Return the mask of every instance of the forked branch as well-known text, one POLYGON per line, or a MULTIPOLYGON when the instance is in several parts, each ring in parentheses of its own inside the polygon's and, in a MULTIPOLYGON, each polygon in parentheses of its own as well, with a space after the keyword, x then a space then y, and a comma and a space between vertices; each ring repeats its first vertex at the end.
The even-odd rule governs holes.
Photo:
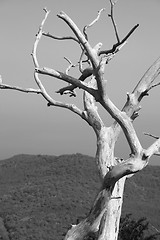
MULTIPOLYGON (((151 66, 146 72, 140 80, 134 89, 131 94, 128 94, 127 100, 122 110, 124 112, 133 120, 135 119, 135 116, 137 116, 137 112, 142 108, 139 105, 144 96, 146 96, 149 90, 153 89, 152 88, 153 83, 157 77, 160 73, 160 56, 151 66)), ((117 141, 121 128, 119 124, 115 121, 112 126, 113 132, 114 130, 114 135, 115 141, 117 141)))
MULTIPOLYGON (((62 94, 60 95, 62 95, 66 93, 67 91, 71 92, 69 94, 73 95, 74 97, 75 95, 74 89, 78 87, 74 84, 72 84, 68 86, 62 88, 55 92, 62 94)), ((81 75, 78 79, 81 83, 82 82, 85 80, 86 80, 86 78, 90 77, 93 73, 93 69, 91 68, 87 68, 85 69, 84 69, 81 75)), ((89 90, 89 86, 88 89, 89 92, 91 89, 92 89, 90 86, 90 90, 89 90)), ((97 93, 96 92, 94 93, 93 94, 93 95, 97 93)), ((84 85, 86 85, 85 82, 84 85)), ((94 89, 93 91, 95 91, 94 89)))
POLYGON ((27 93, 33 93, 40 94, 46 99, 48 103, 46 104, 49 106, 55 106, 64 108, 68 109, 77 114, 83 119, 89 123, 87 118, 83 111, 81 110, 73 104, 69 104, 54 100, 47 92, 39 77, 39 74, 37 70, 39 67, 39 65, 37 57, 37 48, 40 40, 43 34, 43 27, 46 20, 48 16, 49 12, 45 7, 44 12, 45 10, 45 15, 39 27, 38 32, 36 35, 36 36, 32 52, 32 57, 35 68, 34 77, 35 81, 37 84, 39 88, 37 89, 27 88, 23 88, 16 86, 12 86, 5 84, 2 83, 2 77, 0 80, 0 89, 10 89, 19 91, 27 93))
POLYGON ((113 188, 116 182, 121 178, 128 175, 133 174, 141 170, 148 164, 149 160, 152 155, 158 155, 159 157, 160 142, 160 138, 159 138, 147 149, 142 149, 139 155, 136 156, 136 155, 130 157, 130 158, 115 166, 107 173, 104 179, 103 186, 105 188, 113 188))
MULTIPOLYGON (((92 75, 93 74, 93 72, 96 77, 97 84, 99 93, 100 95, 102 92, 102 90, 103 72, 102 75, 100 70, 99 72, 101 59, 97 57, 103 54, 107 57, 106 59, 106 63, 111 60, 116 53, 120 50, 121 46, 123 46, 129 37, 138 26, 137 24, 127 35, 122 41, 119 40, 117 28, 115 27, 115 30, 117 37, 118 41, 117 44, 115 44, 111 50, 102 51, 100 50, 102 45, 103 44, 99 43, 93 48, 91 46, 88 41, 87 30, 87 29, 95 24, 99 19, 101 12, 105 9, 101 9, 98 13, 97 17, 89 24, 85 26, 83 30, 83 35, 77 26, 67 14, 63 12, 60 12, 57 16, 67 23, 67 24, 73 32, 75 34, 76 38, 78 41, 83 50, 82 49, 82 54, 79 63, 79 68, 81 73, 82 71, 82 74, 79 79, 79 80, 84 81, 87 77, 92 75), (84 70, 88 70, 83 72, 82 67, 82 57, 84 53, 85 53, 92 64, 92 68, 89 69, 90 71, 87 69, 84 70), (83 80, 80 79, 83 78, 83 80)), ((80 87, 77 84, 71 83, 73 85, 65 87, 64 87, 58 90, 57 93, 63 94, 68 93, 72 95, 70 96, 75 96, 74 92, 73 91, 76 87, 80 87)), ((114 5, 112 1, 110 1, 111 3, 111 15, 112 21, 114 24, 114 26, 116 26, 115 23, 113 15, 113 7, 114 5)), ((63 79, 64 81, 68 81, 69 80, 63 79)), ((90 90, 88 92, 92 94, 90 90)), ((41 73, 43 72, 40 69, 41 73)), ((83 88, 82 86, 82 89, 87 90, 83 88)), ((44 75, 44 70, 43 73, 44 75)))
POLYGON ((85 83, 77 79, 62 72, 54 70, 55 69, 45 68, 36 68, 36 72, 42 74, 57 78, 61 80, 71 84, 74 85, 76 86, 74 87, 78 87, 88 92, 96 98, 98 98, 98 94, 97 90, 94 89, 90 87, 88 87, 87 83, 85 83))
POLYGON ((99 63, 99 61, 96 55, 95 56, 95 51, 93 50, 91 46, 77 26, 67 14, 63 12, 60 12, 57 16, 67 23, 67 24, 71 29, 79 41, 85 51, 91 62, 94 70, 95 69, 98 67, 99 63))
POLYGON ((135 131, 132 123, 130 117, 128 117, 126 113, 119 110, 108 97, 107 94, 104 99, 101 102, 102 105, 116 121, 119 124, 123 131, 129 144, 131 150, 131 154, 134 155, 138 155, 141 153, 142 149, 142 147, 135 131))
POLYGON ((119 46, 124 44, 133 33, 139 26, 139 24, 136 24, 128 33, 124 38, 115 44, 114 44, 112 48, 108 50, 102 50, 99 52, 99 56, 103 54, 107 55, 110 54, 117 52, 117 50, 119 46))
MULTIPOLYGON (((65 108, 70 110, 77 114, 82 118, 88 122, 88 120, 83 112, 77 107, 73 104, 61 103, 63 102, 56 101, 48 94, 45 88, 39 78, 39 73, 49 75, 51 75, 57 78, 65 80, 69 78, 67 74, 65 74, 52 70, 43 68, 43 69, 44 70, 40 71, 39 64, 37 58, 36 51, 37 53, 37 47, 40 40, 43 34, 43 26, 48 16, 49 12, 47 9, 44 9, 45 13, 45 16, 39 28, 33 48, 32 55, 33 60, 35 68, 35 72, 34 74, 35 80, 37 84, 41 90, 43 96, 48 102, 48 106, 56 106, 65 108), (61 78, 60 76, 65 76, 61 78)), ((70 80, 75 82, 76 79, 72 79, 70 80)), ((69 80, 68 82, 70 82, 69 80)))
POLYGON ((114 53, 118 52, 120 46, 124 44, 135 30, 136 30, 139 25, 140 24, 136 24, 128 33, 121 41, 120 39, 117 26, 116 22, 114 18, 114 10, 115 4, 118 2, 116 1, 109 0, 110 2, 111 7, 110 12, 111 13, 107 15, 111 18, 111 19, 113 26, 116 37, 117 43, 115 43, 111 49, 107 50, 103 50, 99 52, 99 56, 103 54, 107 55, 110 54, 116 54, 114 53))

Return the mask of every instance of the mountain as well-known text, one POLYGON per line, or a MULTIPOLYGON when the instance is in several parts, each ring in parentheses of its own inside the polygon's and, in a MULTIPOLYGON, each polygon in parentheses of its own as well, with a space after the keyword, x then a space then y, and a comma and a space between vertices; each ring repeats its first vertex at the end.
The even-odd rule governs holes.
MULTIPOLYGON (((62 233, 66 234, 67 229, 71 227, 71 224, 75 224, 77 220, 83 218, 88 212, 92 204, 100 185, 100 181, 97 168, 93 157, 86 156, 81 154, 75 154, 71 155, 52 156, 40 155, 18 155, 6 160, 0 161, 0 219, 3 219, 4 226, 8 234, 8 239, 13 240, 58 240, 62 239, 62 233)), ((160 229, 160 166, 148 166, 143 171, 128 179, 126 183, 123 207, 123 216, 127 213, 132 213, 135 218, 145 217, 149 220, 152 230, 160 229)), ((1 232, 1 224, 0 226, 0 234, 1 232)))

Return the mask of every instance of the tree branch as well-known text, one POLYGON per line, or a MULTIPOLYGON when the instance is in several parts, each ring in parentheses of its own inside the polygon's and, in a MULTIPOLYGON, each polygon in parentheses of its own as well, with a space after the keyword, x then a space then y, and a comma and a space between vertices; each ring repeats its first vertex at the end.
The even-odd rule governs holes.
MULTIPOLYGON (((101 88, 102 89, 98 88, 101 98, 99 100, 100 103, 108 112, 120 125, 123 130, 128 142, 131 149, 131 153, 134 155, 138 155, 141 152, 142 148, 136 133, 132 124, 131 121, 130 117, 128 117, 126 113, 119 110, 112 102, 109 98, 107 94, 107 85, 106 87, 107 82, 104 78, 104 72, 106 60, 106 57, 103 57, 99 65, 99 69, 98 70, 101 82, 100 83, 101 88)), ((96 77, 96 72, 95 75, 96 77)))
POLYGON ((138 24, 136 25, 135 25, 123 39, 119 42, 118 42, 115 44, 113 46, 110 50, 101 50, 98 55, 99 55, 99 56, 103 54, 107 55, 113 53, 115 53, 116 52, 118 47, 127 41, 128 39, 131 35, 139 26, 139 24, 138 24))
POLYGON ((56 36, 53 35, 48 32, 49 33, 42 32, 43 35, 47 37, 49 37, 56 40, 72 40, 78 43, 79 45, 79 41, 75 38, 71 36, 62 37, 56 36))
POLYGON ((88 41, 88 37, 86 32, 88 28, 93 26, 99 19, 102 12, 103 10, 104 12, 105 8, 102 8, 102 9, 98 11, 98 15, 97 16, 91 23, 87 25, 83 28, 83 32, 85 36, 85 37, 88 41))
MULTIPOLYGON (((76 65, 71 62, 72 61, 67 58, 67 57, 64 57, 65 60, 69 63, 69 66, 67 68, 65 72, 68 75, 68 74, 71 68, 76 67, 76 65)), ((78 65, 77 66, 78 66, 78 65)))
POLYGON ((132 114, 139 108, 139 104, 141 101, 143 97, 148 95, 148 92, 151 88, 152 84, 160 73, 160 56, 151 66, 146 72, 140 80, 136 86, 133 91, 129 96, 126 103, 123 108, 122 111, 124 111, 128 114, 127 115, 132 117, 132 114))
POLYGON ((158 139, 160 138, 156 136, 149 133, 145 133, 143 134, 151 137, 152 137, 156 139, 158 139))
MULTIPOLYGON (((156 78, 160 73, 160 56, 151 66, 146 72, 136 86, 131 94, 128 94, 127 101, 126 103, 122 109, 123 112, 127 112, 126 113, 133 121, 135 118, 135 113, 140 110, 140 108, 139 104, 144 96, 146 96, 148 91, 149 91, 152 84, 156 78)), ((117 122, 115 121, 112 126, 112 130, 114 131, 115 137, 115 141, 117 141, 121 128, 117 122)))
POLYGON ((39 28, 33 48, 32 54, 33 60, 35 67, 35 72, 34 77, 35 75, 35 80, 40 89, 41 89, 43 97, 48 101, 48 106, 56 106, 66 108, 72 111, 80 116, 89 123, 88 120, 83 111, 82 111, 74 105, 72 104, 66 104, 53 100, 46 91, 38 76, 39 73, 51 76, 53 76, 62 80, 64 80, 67 82, 75 85, 75 84, 79 87, 83 87, 85 91, 86 90, 87 90, 91 93, 94 94, 96 93, 94 89, 89 89, 85 84, 78 80, 71 77, 66 74, 50 69, 45 68, 41 69, 39 67, 38 61, 36 55, 37 47, 40 40, 42 36, 42 29, 45 22, 49 13, 45 8, 46 15, 45 13, 45 17, 41 24, 39 28))
POLYGON ((46 75, 57 78, 64 81, 76 86, 77 87, 78 87, 88 92, 96 98, 94 99, 98 99, 99 98, 99 94, 98 94, 97 90, 96 90, 92 88, 88 87, 88 84, 81 81, 77 79, 66 74, 59 71, 54 70, 49 68, 38 68, 36 69, 37 73, 38 73, 46 75))
MULTIPOLYGON (((60 93, 61 95, 65 94, 69 94, 70 97, 74 96, 75 98, 76 96, 76 92, 75 94, 74 89, 77 87, 71 84, 70 84, 67 86, 62 88, 57 91, 56 92, 56 93, 60 93)), ((68 74, 71 68, 72 68, 77 66, 71 62, 68 58, 64 57, 64 59, 66 59, 68 61, 69 65, 66 70, 65 72, 68 76, 68 74)))
POLYGON ((160 82, 157 83, 151 86, 150 87, 148 90, 149 91, 154 88, 158 86, 160 86, 160 82))
MULTIPOLYGON (((68 104, 56 101, 48 94, 39 78, 38 73, 39 65, 36 54, 38 44, 42 36, 43 31, 42 33, 43 26, 48 16, 49 12, 47 9, 44 9, 45 13, 46 13, 44 18, 39 28, 38 33, 37 33, 35 42, 33 47, 32 56, 35 68, 35 72, 34 74, 35 80, 37 84, 41 90, 43 96, 48 102, 48 106, 56 106, 66 108, 77 114, 82 118, 88 122, 88 120, 83 112, 73 104, 68 104)), ((69 76, 67 75, 65 74, 65 76, 69 76)), ((56 70, 55 72, 57 73, 56 70)))
POLYGON ((34 77, 39 89, 25 88, 23 88, 15 86, 11 86, 6 84, 2 84, 2 79, 0 75, 0 89, 8 89, 15 90, 27 93, 33 93, 40 94, 46 99, 48 103, 47 105, 50 106, 55 106, 65 108, 70 110, 78 115, 90 124, 87 117, 86 117, 85 113, 73 104, 61 103, 63 102, 56 101, 48 94, 40 79, 39 78, 38 73, 36 69, 40 67, 39 66, 38 60, 36 54, 38 45, 40 40, 42 36, 42 30, 45 22, 48 16, 49 12, 47 9, 44 9, 45 13, 45 16, 41 23, 39 27, 38 32, 36 35, 36 38, 33 47, 32 53, 32 57, 35 68, 34 77))
POLYGON ((98 67, 99 61, 96 54, 95 55, 95 51, 92 48, 89 43, 86 39, 85 37, 81 32, 77 26, 67 14, 63 12, 60 12, 57 16, 66 22, 67 24, 71 29, 85 50, 87 55, 91 61, 94 69, 96 69, 98 67))
POLYGON ((159 137, 148 133, 143 133, 146 135, 154 138, 158 140, 153 144, 149 147, 151 148, 148 148, 147 153, 145 153, 150 155, 151 152, 152 154, 153 155, 160 156, 159 147, 160 149, 160 142, 159 144, 160 138, 159 137))
MULTIPOLYGON (((111 19, 114 29, 117 41, 117 43, 113 45, 112 49, 108 50, 103 50, 99 51, 98 55, 101 56, 99 55, 106 54, 104 55, 114 54, 119 51, 119 47, 124 44, 131 35, 136 29, 139 25, 140 24, 135 25, 129 32, 122 40, 120 40, 117 27, 116 23, 114 19, 114 5, 115 5, 117 1, 113 2, 112 0, 109 0, 111 5, 110 15, 109 13, 108 15, 111 19)), ((105 62, 108 63, 108 62, 109 61, 105 62)))
POLYGON ((33 93, 42 94, 41 90, 39 89, 27 88, 23 88, 16 86, 12 86, 5 84, 0 84, 0 89, 16 90, 22 92, 29 93, 33 93))
MULTIPOLYGON (((84 91, 83 102, 84 100, 84 108, 89 121, 93 128, 96 134, 100 134, 99 133, 104 126, 104 124, 98 113, 98 109, 96 105, 95 104, 95 100, 93 96, 88 93, 89 92, 84 91)), ((97 87, 96 81, 94 76, 92 76, 92 77, 88 84, 91 87, 96 89, 97 87)))
POLYGON ((160 138, 159 138, 145 151, 145 156, 146 154, 147 158, 149 158, 153 155, 159 152, 160 144, 160 138))
POLYGON ((47 92, 40 79, 39 78, 38 74, 36 70, 38 67, 39 69, 39 65, 37 57, 37 48, 40 40, 42 36, 42 30, 45 22, 49 14, 49 12, 46 8, 42 9, 45 11, 45 16, 41 23, 39 27, 38 32, 36 35, 36 37, 33 47, 32 54, 31 54, 35 68, 34 77, 35 81, 40 89, 44 98, 48 101, 48 103, 56 104, 55 103, 55 102, 47 92))
POLYGON ((114 12, 114 5, 116 4, 111 1, 113 0, 110 0, 111 8, 111 13, 107 15, 111 18, 111 19, 114 29, 117 41, 118 45, 120 42, 120 40, 117 27, 116 23, 114 19, 114 15, 113 10, 114 12))
POLYGON ((117 1, 108 0, 110 1, 111 8, 110 12, 111 13, 107 15, 111 18, 111 19, 115 33, 117 41, 117 43, 113 45, 112 49, 108 50, 105 50, 99 51, 99 56, 103 54, 107 55, 110 54, 116 54, 114 53, 118 52, 120 46, 124 44, 131 35, 136 29, 139 25, 140 24, 135 25, 123 39, 121 41, 118 33, 118 29, 116 23, 114 19, 114 7, 117 1))
POLYGON ((65 108, 70 110, 78 115, 83 119, 85 120, 90 124, 87 119, 86 116, 83 111, 82 111, 73 104, 61 103, 63 102, 56 101, 51 98, 48 97, 50 96, 44 95, 44 93, 39 89, 27 88, 23 88, 16 86, 12 86, 5 84, 0 84, 0 89, 13 90, 14 90, 26 93, 34 93, 43 95, 43 96, 48 102, 47 106, 55 106, 65 108))
POLYGON ((126 113, 119 110, 111 101, 106 94, 105 99, 104 99, 100 102, 102 105, 109 113, 117 122, 121 127, 126 137, 129 144, 131 150, 131 154, 135 155, 139 155, 142 150, 142 147, 140 143, 136 133, 132 124, 131 120, 127 115, 126 113))
POLYGON ((135 88, 132 93, 133 93, 139 102, 141 101, 141 100, 151 88, 152 84, 157 77, 160 73, 160 56, 151 66, 146 72, 138 83, 136 87, 135 88))
MULTIPOLYGON (((43 96, 47 101, 48 102, 47 106, 54 106, 68 109, 73 112, 80 116, 83 119, 90 124, 88 120, 88 119, 84 113, 85 112, 81 110, 73 104, 64 103, 59 101, 56 101, 52 98, 50 96, 46 91, 45 88, 42 88, 41 94, 42 94, 43 96)), ((35 75, 36 82, 39 82, 40 81, 37 73, 35 71, 34 77, 35 75)))
POLYGON ((157 152, 153 154, 156 156, 160 156, 160 152, 157 152))
MULTIPOLYGON (((71 29, 83 47, 88 57, 92 64, 94 73, 95 74, 98 88, 98 90, 101 94, 102 90, 103 72, 101 72, 100 68, 99 64, 100 65, 101 60, 99 60, 98 56, 99 56, 103 53, 100 50, 102 43, 98 43, 94 48, 92 48, 87 40, 76 25, 64 12, 60 12, 57 16, 66 22, 67 24, 71 29), (101 54, 99 53, 101 52, 101 54)), ((124 40, 122 40, 121 43, 115 46, 114 52, 111 53, 115 54, 120 48, 120 44, 122 45, 124 44, 124 40)), ((108 56, 108 61, 106 58, 106 62, 107 62, 114 56, 108 56)), ((91 24, 91 26, 93 25, 95 21, 94 20, 91 24)), ((131 33, 130 33, 128 37, 129 37, 131 33)), ((62 92, 64 89, 61 91, 62 92)))
MULTIPOLYGON (((57 91, 57 93, 60 93, 61 95, 65 94, 66 91, 70 91, 71 96, 73 93, 73 96, 75 96, 74 89, 78 87, 77 86, 72 84, 72 85, 67 86, 62 88, 57 91)), ((91 68, 87 68, 85 69, 84 69, 81 75, 78 79, 78 80, 83 82, 86 78, 90 77, 93 73, 93 69, 91 68)))
MULTIPOLYGON (((70 83, 87 91, 91 94, 95 94, 95 90, 90 89, 83 83, 82 83, 76 79, 73 78, 68 76, 66 78, 65 74, 57 71, 45 68, 41 69, 39 67, 38 62, 36 56, 36 49, 39 41, 42 35, 42 28, 48 14, 46 10, 46 16, 39 29, 39 31, 37 35, 33 50, 33 55, 32 53, 34 63, 37 73, 45 74, 48 75, 53 76, 60 79, 70 83)), ((77 38, 78 38, 80 43, 84 48, 87 53, 87 54, 93 65, 93 68, 97 68, 99 63, 99 61, 97 55, 98 52, 100 47, 101 47, 101 43, 97 44, 92 50, 92 48, 81 32, 73 21, 63 12, 57 15, 57 16, 65 21, 70 27, 75 34, 77 38)), ((41 84, 37 82, 37 84, 40 84, 39 88, 40 87, 42 87, 41 84)), ((96 97, 98 96, 93 95, 96 97)))
POLYGON ((103 188, 107 188, 114 187, 114 184, 121 178, 128 175, 133 174, 141 170, 148 164, 149 160, 152 155, 158 155, 159 157, 160 139, 159 137, 148 149, 142 149, 142 150, 139 155, 135 156, 131 156, 130 158, 115 166, 107 173, 104 179, 103 186, 103 188))
MULTIPOLYGON (((39 65, 36 54, 38 44, 42 36, 42 30, 45 22, 48 16, 50 11, 49 12, 46 8, 42 9, 45 11, 45 16, 41 23, 40 27, 39 25, 38 33, 37 33, 33 48, 31 56, 32 56, 33 61, 35 68, 39 67, 39 65)), ((40 88, 41 86, 40 87, 38 81, 37 84, 40 88)))

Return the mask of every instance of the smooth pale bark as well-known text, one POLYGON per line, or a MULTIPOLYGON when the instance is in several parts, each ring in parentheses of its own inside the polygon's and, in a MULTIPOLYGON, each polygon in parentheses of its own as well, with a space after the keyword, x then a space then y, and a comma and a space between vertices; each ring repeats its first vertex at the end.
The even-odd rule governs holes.
MULTIPOLYGON (((87 117, 88 115, 88 120, 93 128, 96 134, 97 138, 97 144, 96 161, 98 166, 102 181, 102 185, 90 211, 87 217, 81 222, 77 225, 72 226, 72 227, 68 232, 64 240, 76 240, 87 239, 87 237, 92 236, 96 237, 96 239, 117 239, 119 228, 119 224, 123 199, 123 191, 124 187, 125 177, 116 182, 114 176, 109 183, 105 178, 110 172, 113 166, 117 165, 120 161, 114 157, 114 148, 115 142, 114 137, 114 133, 111 128, 104 127, 104 124, 98 114, 97 109, 94 98, 89 93, 85 92, 84 95, 84 104, 87 117)), ((95 80, 93 77, 89 83, 89 87, 96 87, 95 80)))
MULTIPOLYGON (((86 75, 78 79, 56 70, 47 68, 40 68, 36 54, 38 45, 42 35, 46 35, 41 31, 49 13, 45 8, 45 16, 38 30, 32 52, 32 56, 35 69, 34 76, 38 89, 33 89, 29 88, 25 89, 19 87, 7 85, 2 83, 2 79, 0 79, 0 89, 9 89, 39 94, 46 99, 48 106, 54 106, 66 108, 77 114, 89 124, 93 129, 97 137, 97 143, 96 160, 102 182, 99 191, 88 216, 77 225, 72 226, 65 236, 65 240, 86 240, 90 237, 99 240, 117 240, 119 228, 119 223, 123 199, 124 184, 127 175, 133 174, 143 169, 148 163, 150 157, 154 154, 159 154, 160 142, 159 138, 147 149, 143 149, 140 143, 133 127, 132 122, 138 115, 137 113, 140 109, 139 103, 155 85, 152 85, 155 79, 160 74, 160 58, 158 58, 144 75, 131 94, 128 94, 127 101, 121 112, 107 96, 107 82, 104 78, 105 65, 110 61, 121 48, 132 33, 138 26, 137 24, 123 39, 113 46, 111 50, 100 51, 102 44, 98 43, 93 49, 88 41, 86 30, 83 35, 74 22, 63 12, 57 16, 65 21, 76 37, 68 37, 77 42, 85 53, 91 63, 89 66, 89 75, 92 74, 91 79, 89 83, 85 83, 86 75), (68 90, 73 91, 77 86, 85 91, 83 100, 84 106, 84 110, 79 109, 73 104, 62 103, 54 100, 47 92, 39 77, 39 74, 47 75, 72 84, 68 90), (116 142, 122 128, 131 149, 131 154, 129 158, 122 161, 114 156, 114 150, 116 142), (94 101, 99 102, 104 108, 116 121, 110 127, 106 127, 98 113, 98 109, 94 101)), ((112 17, 112 22, 115 23, 112 15, 114 9, 112 9, 110 17, 112 17)), ((64 92, 64 88, 58 91, 60 93, 64 92)), ((118 34, 115 24, 114 25, 115 32, 118 34)))
POLYGON ((90 236, 95 237, 95 239, 111 239, 116 240, 118 235, 119 227, 119 222, 121 214, 121 210, 123 199, 123 189, 125 180, 125 176, 115 185, 114 190, 112 193, 110 189, 101 189, 98 195, 97 196, 92 208, 86 219, 85 219, 77 225, 73 225, 71 229, 70 229, 65 237, 65 240, 81 240, 86 239, 90 236))
MULTIPOLYGON (((95 234, 98 240, 117 240, 118 237, 119 225, 123 200, 123 194, 126 175, 135 173, 143 169, 148 163, 151 153, 158 151, 159 145, 159 140, 148 149, 143 151, 141 150, 138 156, 131 157, 127 160, 122 162, 114 158, 114 148, 120 132, 121 128, 117 121, 110 127, 106 128, 99 116, 95 105, 94 98, 90 94, 86 93, 85 104, 85 109, 90 119, 90 124, 93 128, 97 136, 97 145, 96 160, 102 179, 102 186, 99 192, 91 210, 87 218, 77 226, 74 226, 74 233, 72 236, 72 228, 68 233, 65 239, 85 239, 85 237, 90 235, 95 234), (74 237, 75 232, 78 234, 74 237), (83 230, 83 234, 81 234, 82 228, 83 230)), ((144 75, 132 93, 128 98, 123 110, 134 120, 135 118, 135 114, 139 109, 139 103, 149 90, 152 83, 159 74, 160 64, 160 58, 155 61, 155 62, 144 75)), ((90 86, 94 86, 93 82, 90 86)))

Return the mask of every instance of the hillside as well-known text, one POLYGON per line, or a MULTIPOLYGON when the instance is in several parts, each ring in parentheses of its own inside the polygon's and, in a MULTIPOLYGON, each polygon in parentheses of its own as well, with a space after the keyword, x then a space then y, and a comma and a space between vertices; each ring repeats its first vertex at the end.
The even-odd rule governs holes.
MULTIPOLYGON (((4 220, 4 224, 9 234, 9 240, 49 240, 53 239, 58 240, 62 239, 62 234, 66 232, 70 225, 76 223, 77 218, 83 218, 88 212, 95 196, 100 185, 100 181, 98 176, 98 172, 93 157, 77 154, 73 155, 49 156, 39 155, 35 156, 31 155, 19 155, 0 162, 0 217, 4 220)), ((148 166, 146 169, 127 180, 124 199, 123 210, 123 216, 127 213, 131 213, 137 218, 145 216, 155 228, 160 229, 160 206, 159 202, 160 192, 160 167, 152 166, 148 166)))

